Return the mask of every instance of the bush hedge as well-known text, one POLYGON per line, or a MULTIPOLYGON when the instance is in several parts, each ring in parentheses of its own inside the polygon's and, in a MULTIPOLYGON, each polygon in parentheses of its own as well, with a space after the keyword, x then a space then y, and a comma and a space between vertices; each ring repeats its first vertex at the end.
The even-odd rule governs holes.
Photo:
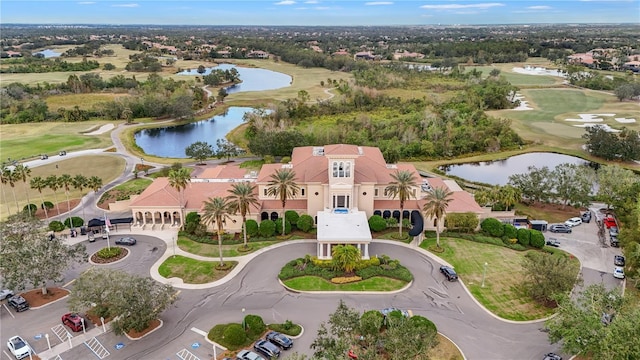
POLYGON ((250 219, 249 218, 246 222, 245 226, 246 226, 247 235, 252 237, 258 235, 259 233, 259 226, 256 220, 250 219))
POLYGON ((499 237, 503 236, 504 232, 504 227, 502 223, 498 220, 494 218, 488 218, 483 220, 480 226, 481 226, 482 231, 494 237, 499 237))
POLYGON ((31 214, 35 214, 36 213, 38 209, 37 205, 33 204, 28 204, 23 207, 23 212, 28 213, 30 210, 31 214))
POLYGON ((264 237, 270 237, 274 235, 276 230, 276 225, 274 221, 270 220, 264 220, 260 222, 259 229, 259 234, 264 237))
POLYGON ((379 215, 373 215, 368 219, 369 226, 372 231, 377 232, 384 230, 387 228, 387 224, 386 220, 379 215))
POLYGON ((111 247, 109 248, 103 248, 99 250, 96 254, 99 258, 104 259, 108 259, 119 256, 122 253, 123 249, 119 247, 111 247))
POLYGON ((428 338, 430 336, 435 336, 437 332, 437 328, 435 324, 431 321, 423 316, 416 315, 410 318, 410 322, 411 322, 417 325, 422 329, 421 334, 427 334, 428 338))
POLYGON ((465 213, 455 213, 447 214, 445 220, 445 224, 446 228, 453 231, 457 231, 461 232, 468 233, 474 232, 477 227, 479 222, 477 214, 472 212, 467 212, 465 213))
POLYGON ((245 331, 240 324, 228 324, 224 330, 223 334, 225 342, 226 342, 232 345, 239 346, 244 344, 246 340, 247 336, 246 337, 245 331))
POLYGON ((313 227, 314 225, 314 219, 310 215, 304 214, 302 215, 301 215, 297 221, 296 227, 301 230, 305 232, 309 232, 313 227))
POLYGON ((257 315, 249 314, 244 317, 244 323, 247 329, 248 336, 253 338, 256 337, 260 337, 266 329, 266 325, 261 317, 257 315))
POLYGON ((45 207, 49 210, 54 208, 54 204, 52 202, 48 201, 43 201, 45 202, 41 203, 41 207, 44 211, 45 207))
POLYGON ((287 210, 285 213, 285 217, 287 221, 291 223, 291 225, 296 226, 297 222, 298 221, 300 216, 299 215, 296 211, 292 210, 287 210))
POLYGON ((65 225, 61 222, 56 220, 49 222, 49 230, 56 232, 59 232, 64 230, 65 229, 65 225))
POLYGON ((285 323, 281 324, 269 324, 268 327, 271 330, 290 336, 296 336, 300 335, 302 331, 302 327, 299 325, 293 323, 289 320, 286 320, 285 323))
POLYGON ((503 236, 508 239, 512 239, 517 238, 517 228, 511 224, 506 224, 505 222, 504 227, 503 236))
POLYGON ((381 329, 384 319, 384 317, 380 311, 376 310, 371 310, 364 312, 360 318, 360 327, 363 335, 375 335, 379 333, 381 329))
POLYGON ((530 230, 530 245, 533 247, 538 248, 540 249, 544 247, 545 243, 545 238, 541 231, 535 230, 530 230))
POLYGON ((82 218, 75 216, 74 216, 70 218, 67 218, 64 220, 64 225, 69 228, 81 227, 84 223, 84 221, 82 218), (72 222, 73 226, 70 225, 70 220, 71 218, 71 224, 72 222))
POLYGON ((521 228, 517 230, 517 235, 518 243, 522 245, 523 246, 529 246, 530 242, 530 230, 528 229, 521 228))
MULTIPOLYGON (((280 235, 281 233, 282 235, 282 218, 279 218, 275 220, 275 233, 280 235)), ((285 234, 290 234, 292 226, 290 221, 286 218, 285 225, 285 234)))
MULTIPOLYGON (((278 276, 280 280, 286 280, 301 276, 317 276, 329 281, 333 278, 340 277, 345 274, 341 271, 334 271, 331 260, 319 260, 314 257, 312 259, 298 258, 287 263, 281 270, 278 276)), ((384 263, 379 258, 373 258, 369 260, 362 260, 357 264, 357 268, 354 273, 363 279, 367 279, 376 276, 386 277, 408 282, 413 281, 413 275, 395 259, 384 263), (369 267, 364 265, 369 263, 369 267)))

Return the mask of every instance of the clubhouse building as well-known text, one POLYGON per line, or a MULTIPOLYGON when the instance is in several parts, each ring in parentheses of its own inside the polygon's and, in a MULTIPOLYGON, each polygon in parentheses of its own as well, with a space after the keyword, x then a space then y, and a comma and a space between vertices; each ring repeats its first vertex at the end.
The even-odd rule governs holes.
MULTIPOLYGON (((481 217, 487 212, 475 202, 472 195, 460 188, 455 181, 438 178, 422 178, 412 164, 387 164, 379 148, 342 144, 335 144, 319 147, 299 147, 294 149, 289 164, 266 164, 258 171, 246 170, 233 163, 206 168, 194 174, 182 194, 169 185, 168 178, 158 178, 141 194, 131 201, 130 206, 134 221, 133 226, 144 229, 162 229, 180 227, 184 220, 180 208, 184 207, 184 214, 191 212, 203 213, 204 202, 209 198, 228 196, 233 184, 237 182, 250 182, 255 183, 259 205, 251 208, 247 218, 259 222, 267 219, 276 220, 282 213, 282 203, 277 197, 267 195, 272 173, 284 168, 293 170, 300 189, 296 197, 287 200, 285 210, 313 216, 317 230, 317 256, 321 259, 331 259, 331 245, 352 244, 360 250, 363 258, 369 258, 369 244, 372 239, 368 223, 369 216, 380 215, 385 218, 393 217, 400 219, 399 201, 390 197, 385 189, 393 180, 391 175, 398 171, 407 170, 414 174, 414 181, 417 185, 412 191, 412 199, 405 201, 403 219, 411 219, 412 227, 408 232, 417 237, 426 229, 435 229, 435 219, 423 219, 422 209, 425 203, 424 197, 434 188, 443 187, 453 192, 447 213, 474 212, 481 217)), ((241 232, 242 220, 239 214, 223 225, 226 232, 241 232)))

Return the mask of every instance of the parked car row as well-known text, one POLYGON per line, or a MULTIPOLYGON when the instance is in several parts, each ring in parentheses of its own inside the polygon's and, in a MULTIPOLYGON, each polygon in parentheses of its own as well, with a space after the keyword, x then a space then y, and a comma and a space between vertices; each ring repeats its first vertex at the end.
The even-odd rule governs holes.
POLYGON ((254 351, 248 350, 243 350, 238 353, 236 357, 237 360, 266 360, 262 355, 266 356, 266 359, 278 358, 281 354, 281 350, 288 350, 292 348, 293 344, 293 340, 284 334, 275 331, 271 331, 266 334, 265 339, 261 339, 255 342, 253 346, 254 351))

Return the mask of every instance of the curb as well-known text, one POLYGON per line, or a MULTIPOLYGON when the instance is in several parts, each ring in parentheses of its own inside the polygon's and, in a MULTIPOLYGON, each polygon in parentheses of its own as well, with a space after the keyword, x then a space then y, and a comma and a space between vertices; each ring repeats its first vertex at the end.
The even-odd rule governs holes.
POLYGON ((69 296, 70 292, 68 289, 64 289, 69 292, 68 294, 54 301, 50 302, 47 303, 37 307, 31 307, 30 305, 29 309, 33 310, 37 310, 45 307, 60 301, 65 299, 69 296))
POLYGON ((160 321, 160 325, 155 328, 152 330, 137 338, 134 338, 130 336, 126 333, 124 334, 129 340, 134 341, 140 340, 156 331, 157 330, 163 327, 163 322, 161 319, 157 319, 160 321))
POLYGON ((400 289, 391 291, 308 291, 293 289, 287 286, 279 279, 278 280, 279 284, 288 291, 295 293, 312 294, 328 295, 337 294, 360 294, 369 295, 392 294, 396 294, 404 291, 408 289, 413 284, 413 280, 406 285, 400 289))
POLYGON ((457 349, 460 353, 461 355, 462 353, 463 360, 467 360, 467 358, 459 346, 452 340, 448 337, 442 333, 440 332, 436 332, 440 335, 445 338, 453 344, 457 349))

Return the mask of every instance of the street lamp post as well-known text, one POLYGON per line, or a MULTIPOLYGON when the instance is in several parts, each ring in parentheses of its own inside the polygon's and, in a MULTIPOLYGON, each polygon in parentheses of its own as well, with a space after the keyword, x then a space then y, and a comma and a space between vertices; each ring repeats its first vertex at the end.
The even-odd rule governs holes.
POLYGON ((242 308, 242 326, 243 330, 247 331, 246 330, 246 325, 244 313, 245 313, 245 308, 242 308))
POLYGON ((485 284, 486 271, 487 269, 488 264, 486 261, 484 264, 484 267, 482 281, 481 287, 484 288, 485 284))

